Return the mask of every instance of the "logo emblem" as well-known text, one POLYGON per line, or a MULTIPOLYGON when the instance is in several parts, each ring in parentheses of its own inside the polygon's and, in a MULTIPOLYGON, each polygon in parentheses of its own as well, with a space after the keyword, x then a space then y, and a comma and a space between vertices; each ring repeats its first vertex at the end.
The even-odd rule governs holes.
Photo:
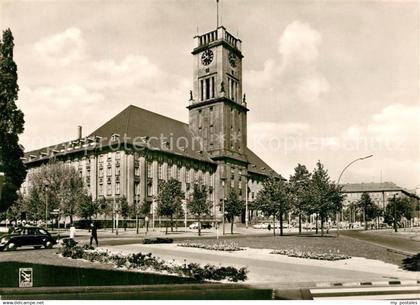
POLYGON ((31 268, 19 268, 19 287, 33 287, 33 269, 31 268))

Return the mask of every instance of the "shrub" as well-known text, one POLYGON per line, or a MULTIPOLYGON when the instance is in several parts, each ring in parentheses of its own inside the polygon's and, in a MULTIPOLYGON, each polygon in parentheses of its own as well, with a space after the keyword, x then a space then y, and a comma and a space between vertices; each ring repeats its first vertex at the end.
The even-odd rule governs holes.
POLYGON ((420 253, 417 254, 406 258, 402 260, 403 269, 411 271, 420 271, 420 253))
POLYGON ((173 239, 169 238, 157 238, 153 239, 144 239, 143 244, 156 244, 169 243, 173 243, 173 239))
POLYGON ((193 278, 199 281, 210 280, 220 281, 225 279, 232 282, 245 281, 247 278, 247 269, 243 268, 237 269, 233 267, 218 267, 208 264, 203 267, 201 265, 194 263, 180 265, 175 263, 168 263, 155 257, 150 253, 145 254, 139 253, 127 255, 117 254, 112 254, 105 250, 94 249, 88 245, 80 246, 71 246, 65 245, 58 251, 65 257, 69 257, 73 259, 85 259, 92 262, 113 263, 117 268, 126 267, 131 269, 144 270, 149 269, 158 272, 165 272, 193 278))
POLYGON ((74 239, 70 238, 64 238, 62 239, 61 240, 62 246, 71 247, 73 247, 77 245, 77 243, 74 239))
POLYGON ((126 266, 128 266, 127 263, 128 261, 126 256, 118 255, 118 254, 116 255, 111 255, 109 258, 111 262, 113 262, 116 267, 119 268, 126 266))

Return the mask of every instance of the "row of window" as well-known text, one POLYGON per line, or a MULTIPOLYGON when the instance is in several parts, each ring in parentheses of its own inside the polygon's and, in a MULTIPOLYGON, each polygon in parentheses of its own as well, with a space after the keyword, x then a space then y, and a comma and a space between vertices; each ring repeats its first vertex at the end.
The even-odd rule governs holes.
MULTIPOLYGON (((107 196, 111 196, 112 194, 112 185, 113 184, 110 183, 106 184, 106 194, 107 196)), ((103 184, 99 184, 98 187, 98 195, 100 196, 104 196, 104 186, 103 184)), ((115 184, 115 195, 120 195, 121 191, 120 187, 120 183, 118 182, 116 183, 115 184)))
MULTIPOLYGON (((200 101, 204 101, 215 97, 215 76, 212 76, 200 79, 199 87, 200 97, 200 101)), ((239 101, 239 88, 238 81, 231 77, 228 77, 227 95, 231 100, 235 101, 239 101)))

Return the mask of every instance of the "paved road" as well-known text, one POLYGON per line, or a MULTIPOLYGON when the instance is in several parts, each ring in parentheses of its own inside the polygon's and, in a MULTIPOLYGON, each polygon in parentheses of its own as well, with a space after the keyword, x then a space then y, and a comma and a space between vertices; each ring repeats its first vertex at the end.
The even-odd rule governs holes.
POLYGON ((385 231, 341 231, 343 235, 361 240, 388 248, 411 253, 415 254, 420 252, 420 239, 417 238, 420 236, 420 231, 415 232, 412 234, 396 234, 389 230, 385 231))

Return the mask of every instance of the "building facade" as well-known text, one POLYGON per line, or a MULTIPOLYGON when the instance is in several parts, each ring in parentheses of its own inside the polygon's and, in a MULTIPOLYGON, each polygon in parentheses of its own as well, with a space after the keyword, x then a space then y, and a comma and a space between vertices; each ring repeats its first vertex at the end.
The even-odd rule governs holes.
MULTIPOLYGON (((357 205, 363 193, 368 193, 372 201, 381 209, 385 209, 388 204, 390 199, 394 198, 394 196, 398 198, 410 197, 415 199, 418 206, 419 200, 419 196, 402 188, 391 182, 385 182, 381 183, 365 183, 343 184, 342 193, 346 195, 343 204, 343 208, 348 208, 357 205)), ((351 221, 355 219, 355 209, 350 208, 348 217, 351 221)), ((416 219, 419 217, 417 209, 414 215, 416 219)))
POLYGON ((76 139, 63 143, 25 153, 25 163, 28 169, 28 175, 22 187, 22 193, 26 195, 31 185, 31 173, 41 165, 53 159, 70 164, 78 170, 93 200, 104 198, 112 202, 124 195, 130 205, 138 206, 145 201, 151 202, 155 213, 157 205, 154 199, 158 192, 159 182, 173 178, 178 180, 187 197, 191 194, 193 184, 200 181, 209 187, 209 199, 213 204, 212 217, 219 218, 222 214, 221 209, 223 201, 231 190, 235 190, 242 199, 252 202, 262 187, 262 181, 269 175, 279 175, 247 147, 247 104, 242 91, 242 62, 241 41, 221 26, 214 31, 194 37, 195 47, 192 52, 193 58, 193 84, 187 108, 189 112, 189 125, 132 105, 126 108, 86 137, 82 137, 81 126, 76 139))

